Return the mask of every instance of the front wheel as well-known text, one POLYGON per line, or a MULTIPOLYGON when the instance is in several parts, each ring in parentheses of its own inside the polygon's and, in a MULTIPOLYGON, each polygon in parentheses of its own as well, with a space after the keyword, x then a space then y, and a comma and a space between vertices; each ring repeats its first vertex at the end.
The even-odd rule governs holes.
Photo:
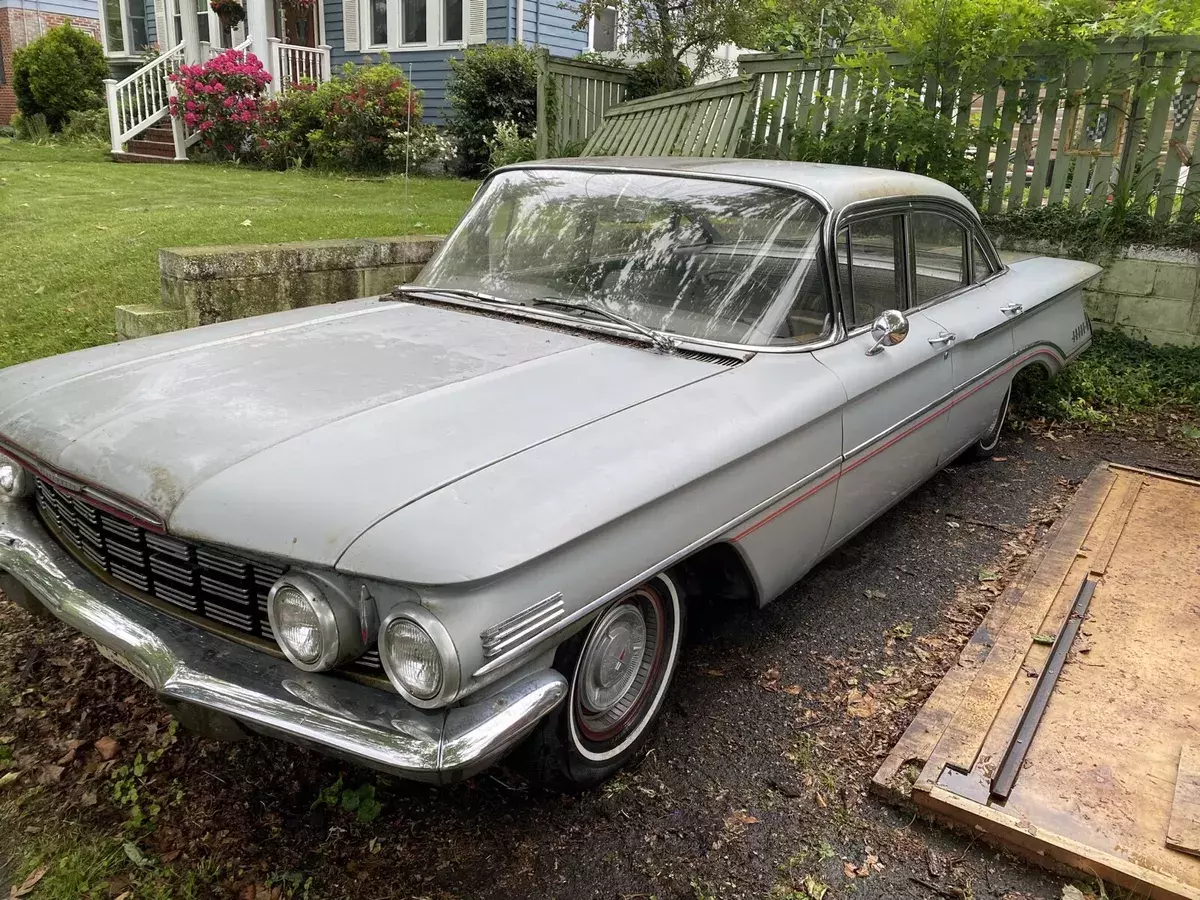
POLYGON ((679 662, 686 614, 685 601, 677 581, 665 572, 627 592, 604 609, 589 627, 559 647, 554 666, 570 680, 570 693, 564 702, 542 722, 520 753, 533 780, 547 785, 580 789, 601 783, 628 763, 647 742, 679 662))

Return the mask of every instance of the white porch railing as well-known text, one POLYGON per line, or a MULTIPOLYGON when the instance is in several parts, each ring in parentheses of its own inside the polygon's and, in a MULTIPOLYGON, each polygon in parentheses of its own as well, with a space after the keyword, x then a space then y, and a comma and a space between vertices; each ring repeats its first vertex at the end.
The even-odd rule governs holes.
POLYGON ((271 70, 273 74, 273 88, 279 93, 284 93, 291 87, 305 80, 320 84, 330 80, 330 46, 323 44, 316 47, 311 47, 282 43, 278 38, 270 38, 269 42, 271 47, 271 70))
POLYGON ((112 152, 122 152, 125 142, 169 114, 168 96, 169 76, 178 70, 184 59, 184 45, 182 42, 120 81, 105 79, 112 152))

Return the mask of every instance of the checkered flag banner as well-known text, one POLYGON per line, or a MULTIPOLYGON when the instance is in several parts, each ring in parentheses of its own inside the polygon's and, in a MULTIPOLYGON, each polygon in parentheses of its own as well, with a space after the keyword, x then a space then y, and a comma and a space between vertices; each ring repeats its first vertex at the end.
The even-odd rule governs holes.
POLYGON ((1038 118, 1038 89, 1027 91, 1022 99, 1019 117, 1019 123, 1023 125, 1031 125, 1036 123, 1038 118))
POLYGON ((1096 113, 1096 117, 1093 123, 1085 131, 1087 141, 1094 142, 1101 140, 1106 133, 1108 121, 1108 109, 1101 109, 1096 113))
POLYGON ((1195 103, 1196 97, 1194 93, 1189 96, 1180 91, 1172 97, 1171 103, 1174 129, 1177 130, 1183 127, 1190 115, 1195 103))

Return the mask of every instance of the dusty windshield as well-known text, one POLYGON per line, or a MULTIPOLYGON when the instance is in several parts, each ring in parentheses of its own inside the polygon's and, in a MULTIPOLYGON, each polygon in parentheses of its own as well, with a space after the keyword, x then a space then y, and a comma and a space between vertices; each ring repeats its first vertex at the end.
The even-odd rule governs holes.
POLYGON ((820 249, 821 210, 810 200, 781 188, 706 179, 597 171, 548 169, 504 172, 490 180, 462 223, 416 283, 422 286, 475 292, 515 304, 537 306, 540 300, 601 307, 643 326, 681 336, 753 345, 798 345, 826 336, 831 326, 820 249))

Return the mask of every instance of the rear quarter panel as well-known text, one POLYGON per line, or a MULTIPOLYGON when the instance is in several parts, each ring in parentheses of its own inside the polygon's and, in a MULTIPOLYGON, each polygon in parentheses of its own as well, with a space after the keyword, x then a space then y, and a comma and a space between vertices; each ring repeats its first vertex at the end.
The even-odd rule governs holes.
POLYGON ((1018 358, 1041 345, 1051 351, 1037 357, 1056 373, 1066 362, 1081 353, 1091 343, 1091 330, 1083 305, 1083 287, 1103 271, 1097 266, 1085 262, 1041 257, 1014 262, 1000 281, 1008 302, 1023 303, 1024 311, 1013 320, 1014 345, 1018 358))

